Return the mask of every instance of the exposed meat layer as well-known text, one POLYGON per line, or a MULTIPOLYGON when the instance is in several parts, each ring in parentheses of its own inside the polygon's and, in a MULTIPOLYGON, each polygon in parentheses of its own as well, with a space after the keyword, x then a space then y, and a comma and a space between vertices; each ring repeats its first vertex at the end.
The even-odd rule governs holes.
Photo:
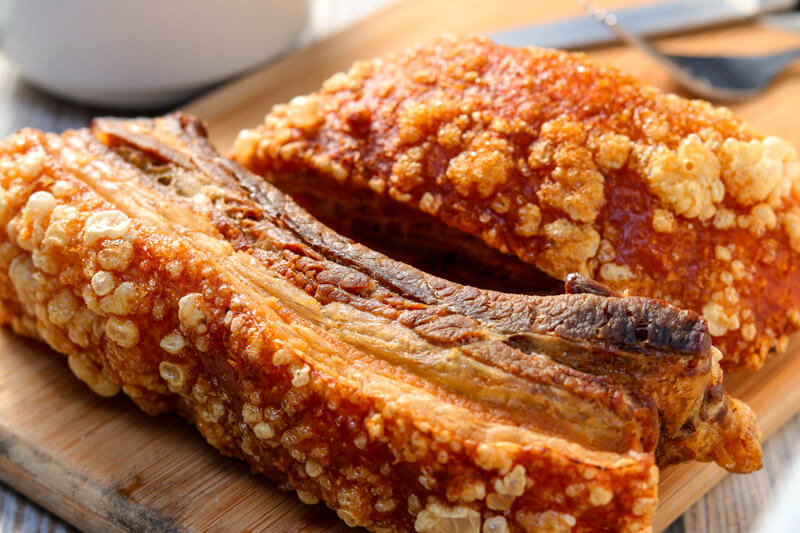
POLYGON ((702 319, 655 300, 620 297, 583 278, 570 279, 567 295, 544 297, 511 295, 462 286, 418 271, 344 238, 318 223, 278 190, 213 152, 199 121, 178 114, 154 120, 98 120, 91 131, 76 131, 57 136, 26 130, 0 144, 3 201, 0 213, 0 317, 18 332, 38 337, 68 356, 71 370, 98 393, 111 396, 121 389, 149 414, 178 408, 221 452, 247 460, 255 469, 294 488, 304 503, 326 502, 346 521, 378 531, 477 531, 483 523, 516 531, 550 527, 636 531, 646 526, 656 504, 657 465, 695 458, 716 461, 734 471, 750 471, 761 464, 752 412, 722 392, 720 366, 702 319))
POLYGON ((550 276, 515 257, 488 246, 478 237, 470 237, 463 232, 446 224, 435 217, 409 208, 386 198, 376 197, 365 191, 350 191, 345 196, 340 189, 328 190, 324 187, 313 187, 299 175, 280 184, 281 189, 291 195, 294 200, 324 224, 339 233, 386 255, 424 271, 461 284, 519 294, 559 294, 563 292, 564 282, 550 276))
MULTIPOLYGON (((364 207, 339 214, 355 218, 354 229, 367 234, 386 228, 426 228, 432 236, 437 229, 429 223, 432 217, 465 234, 462 240, 448 232, 441 244, 454 249, 478 236, 489 246, 516 257, 561 280, 574 271, 633 294, 661 298, 704 315, 728 369, 759 368, 767 354, 786 345, 786 336, 800 326, 800 162, 794 149, 778 138, 757 136, 727 110, 661 93, 617 71, 575 54, 529 48, 506 48, 479 37, 444 38, 377 60, 356 63, 349 71, 331 77, 319 92, 274 108, 261 127, 241 133, 234 149, 234 159, 294 194, 312 199, 364 207)), ((394 237, 387 232, 375 241, 394 237)))

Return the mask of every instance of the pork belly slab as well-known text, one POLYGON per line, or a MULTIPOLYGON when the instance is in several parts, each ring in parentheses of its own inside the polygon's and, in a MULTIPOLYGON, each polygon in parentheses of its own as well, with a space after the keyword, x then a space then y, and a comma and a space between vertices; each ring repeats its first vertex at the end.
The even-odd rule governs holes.
POLYGON ((686 460, 716 461, 730 471, 745 472, 760 468, 758 436, 750 408, 723 393, 719 351, 712 347, 706 324, 698 315, 649 298, 623 297, 588 279, 572 275, 562 296, 524 296, 477 289, 438 278, 377 253, 326 228, 269 183, 219 155, 208 145, 202 123, 190 116, 177 114, 151 120, 96 120, 91 130, 69 131, 59 136, 26 129, 0 143, 0 292, 3 320, 19 333, 41 339, 68 358, 70 369, 99 395, 110 396, 122 391, 149 414, 178 410, 222 453, 244 459, 257 471, 296 490, 303 503, 325 502, 346 522, 376 531, 448 532, 570 530, 646 531, 656 505, 659 467, 686 460))
POLYGON ((779 138, 759 136, 728 110, 658 92, 628 75, 577 54, 531 48, 507 48, 480 37, 446 37, 378 60, 358 62, 346 73, 334 74, 318 92, 275 107, 262 124, 240 134, 232 157, 300 199, 334 227, 369 243, 409 237, 433 250, 454 250, 469 263, 482 264, 500 280, 515 274, 520 290, 543 273, 562 280, 573 271, 633 294, 664 299, 705 316, 715 345, 724 353, 724 369, 758 369, 768 354, 786 347, 788 335, 800 327, 800 165, 795 148, 779 138), (506 254, 508 269, 497 268, 499 254, 506 254))

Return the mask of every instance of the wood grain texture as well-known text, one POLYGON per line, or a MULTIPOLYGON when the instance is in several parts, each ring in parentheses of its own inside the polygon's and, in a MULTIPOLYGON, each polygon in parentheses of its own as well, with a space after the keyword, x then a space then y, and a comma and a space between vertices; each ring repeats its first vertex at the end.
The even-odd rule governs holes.
MULTIPOLYGON (((97 398, 71 376, 63 359, 38 344, 14 339, 3 331, 0 342, 0 450, 19 449, 19 439, 35 439, 35 444, 12 456, 25 466, 11 477, 7 451, 0 453, 0 477, 84 530, 126 529, 125 513, 147 507, 152 525, 174 525, 187 515, 198 513, 196 520, 184 528, 190 531, 304 531, 345 530, 333 514, 318 506, 307 508, 266 481, 249 475, 246 466, 220 457, 186 424, 175 416, 148 418, 123 398, 110 401, 97 398), (91 507, 69 503, 78 488, 89 492, 91 507), (81 476, 65 476, 62 467, 81 476), (122 518, 107 515, 120 510, 122 518)), ((439 2, 410 0, 322 45, 186 107, 209 119, 215 141, 224 151, 240 128, 257 124, 272 104, 315 89, 325 77, 348 66, 352 60, 373 56, 445 31, 484 31, 575 11, 573 2, 450 2, 450 7, 439 2)), ((798 450, 795 444, 800 438, 800 417, 795 417, 765 448, 765 470, 746 476, 729 476, 668 528, 669 533, 748 532, 760 511, 766 510, 778 480, 798 450)), ((29 125, 53 131, 84 125, 93 116, 109 112, 68 104, 44 95, 11 77, 3 78, 0 70, 0 130, 4 135, 21 126, 29 125)), ((791 117, 800 107, 792 96, 800 92, 800 67, 794 67, 763 97, 734 109, 761 131, 784 136, 800 147, 800 128, 791 117)), ((768 50, 800 41, 800 37, 782 36, 746 26, 663 41, 671 50, 768 50)), ((0 485, 0 533, 11 531, 59 533, 73 530, 0 485)), ((798 355, 787 364, 785 359, 773 361, 781 382, 790 394, 783 395, 769 383, 760 383, 761 401, 782 403, 783 411, 761 421, 776 425, 798 405, 798 355)), ((660 69, 631 50, 612 48, 592 53, 665 89, 674 89, 660 69)), ((664 501, 657 525, 665 526, 681 507, 697 498, 686 493, 697 488, 691 471, 685 474, 694 484, 684 489, 664 501)), ((320 24, 350 8, 352 1, 321 0, 327 7, 316 15, 320 24)), ((680 477, 677 471, 665 473, 662 493, 680 477)), ((147 522, 128 522, 127 526, 146 526, 147 522)), ((800 351, 795 341, 791 353, 800 351)))

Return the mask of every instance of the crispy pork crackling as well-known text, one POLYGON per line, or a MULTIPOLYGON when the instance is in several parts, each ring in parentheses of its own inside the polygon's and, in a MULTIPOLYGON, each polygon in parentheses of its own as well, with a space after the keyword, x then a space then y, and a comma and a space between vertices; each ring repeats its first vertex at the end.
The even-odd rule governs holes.
POLYGON ((800 327, 800 166, 795 149, 780 139, 757 135, 725 109, 660 93, 627 75, 576 54, 530 48, 507 48, 478 37, 442 38, 381 59, 356 63, 348 72, 332 76, 318 92, 274 108, 260 127, 242 132, 232 153, 236 160, 299 198, 325 221, 364 242, 382 243, 397 236, 438 249, 460 249, 473 270, 480 263, 499 280, 517 276, 502 289, 521 288, 534 277, 535 268, 519 268, 525 262, 562 281, 572 271, 638 295, 660 298, 705 316, 715 345, 725 354, 724 369, 758 368, 768 353, 786 347, 787 335, 800 327), (500 252, 508 256, 507 267, 498 266, 500 252))
POLYGON ((276 188, 216 153, 207 142, 201 122, 182 114, 149 120, 97 120, 92 129, 54 135, 26 129, 0 143, 0 318, 17 332, 39 338, 68 357, 70 369, 100 395, 112 396, 121 390, 148 414, 177 409, 222 453, 246 460, 256 471, 293 488, 304 503, 325 502, 346 522, 379 532, 402 531, 461 533, 555 530, 646 531, 656 505, 659 467, 687 459, 714 460, 731 471, 744 472, 760 467, 760 450, 751 410, 722 392, 720 354, 711 344, 706 325, 698 315, 652 299, 618 296, 603 286, 576 275, 567 279, 567 294, 541 297, 505 294, 463 286, 416 270, 341 236, 316 221, 276 188))

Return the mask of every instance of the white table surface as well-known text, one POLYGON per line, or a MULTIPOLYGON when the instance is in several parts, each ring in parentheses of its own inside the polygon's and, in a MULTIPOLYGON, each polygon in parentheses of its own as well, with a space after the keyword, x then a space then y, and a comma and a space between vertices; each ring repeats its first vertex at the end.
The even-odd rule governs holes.
MULTIPOLYGON (((780 513, 772 512, 776 502, 783 502, 800 509, 800 482, 789 474, 800 474, 800 416, 796 416, 765 444, 765 466, 762 471, 745 476, 728 476, 667 529, 667 533, 741 533, 759 530, 771 533, 781 531, 800 531, 800 521, 793 522, 794 528, 781 529, 782 522, 776 518, 780 513)), ((53 131, 85 126, 93 116, 112 114, 113 110, 88 108, 59 100, 41 92, 22 81, 15 68, 0 55, 0 138, 24 126, 53 131)), ((75 531, 72 527, 11 489, 0 483, 0 533, 63 533, 75 531)), ((304 42, 323 38, 368 14, 393 0, 312 0, 312 20, 304 42)), ((153 110, 153 115, 163 110, 153 110)))

